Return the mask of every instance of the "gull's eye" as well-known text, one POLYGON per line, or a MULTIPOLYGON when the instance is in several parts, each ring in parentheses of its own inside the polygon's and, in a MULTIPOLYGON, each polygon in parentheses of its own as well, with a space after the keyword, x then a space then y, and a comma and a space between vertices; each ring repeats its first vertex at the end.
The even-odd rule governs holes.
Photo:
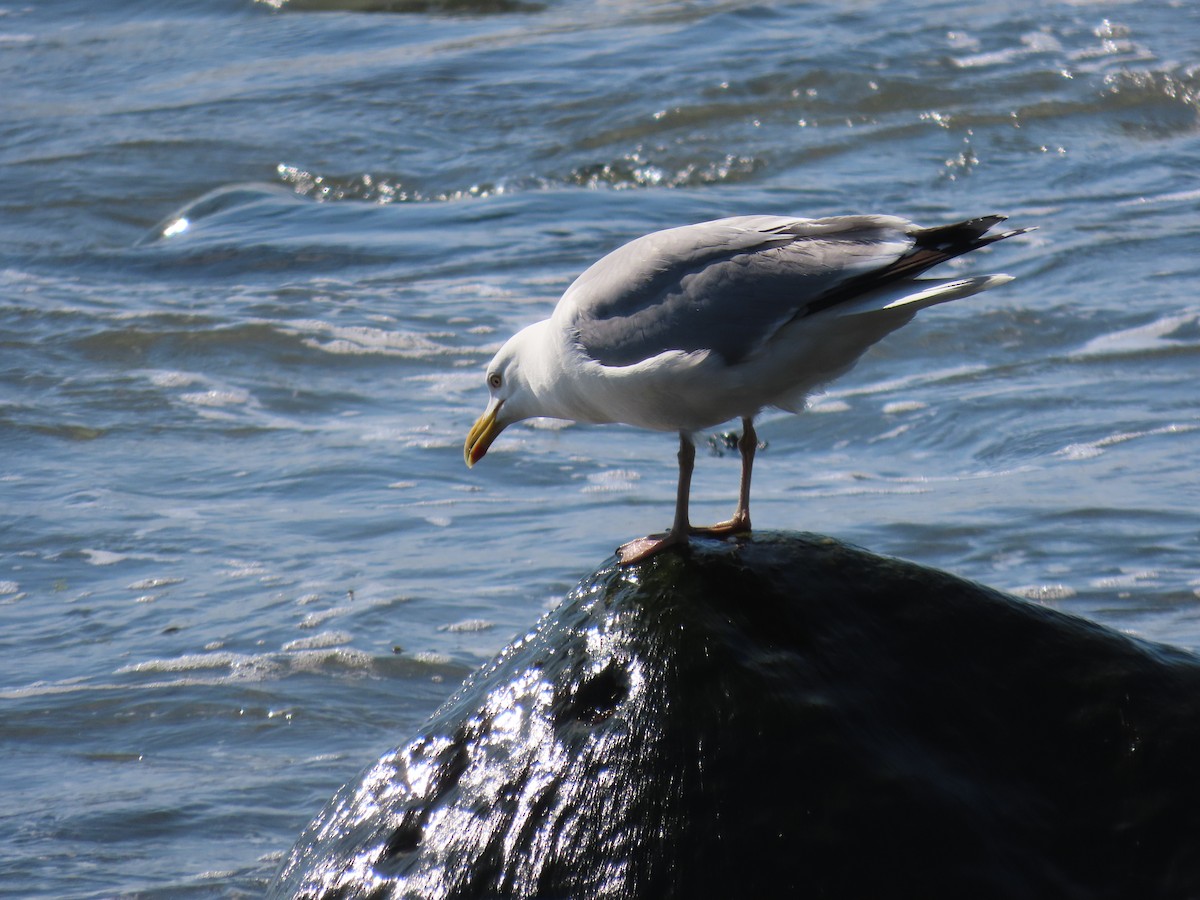
POLYGON ((499 389, 502 383, 502 379, 500 373, 494 372, 487 375, 487 382, 490 388, 494 390, 499 389))

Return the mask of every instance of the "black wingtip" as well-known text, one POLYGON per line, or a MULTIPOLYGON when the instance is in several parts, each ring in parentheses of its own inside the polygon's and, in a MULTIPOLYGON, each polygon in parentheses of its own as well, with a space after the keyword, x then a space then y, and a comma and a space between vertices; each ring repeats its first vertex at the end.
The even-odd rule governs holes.
POLYGON ((1034 230, 1033 226, 1010 230, 995 234, 987 234, 991 229, 1008 219, 1006 215, 994 214, 970 219, 948 225, 917 229, 911 234, 917 247, 945 252, 948 258, 962 254, 986 245, 1034 230))
POLYGON ((930 268, 995 242, 1036 230, 1033 226, 1014 229, 994 234, 988 234, 989 230, 1008 219, 1006 215, 994 214, 974 218, 951 224, 924 228, 915 225, 908 229, 908 235, 913 243, 912 247, 889 265, 845 281, 838 289, 831 291, 805 307, 804 315, 810 315, 836 305, 852 297, 902 281, 912 281, 930 268))
POLYGON ((980 247, 1013 237, 1037 230, 1037 226, 1028 226, 1017 228, 991 235, 981 236, 971 249, 976 249, 980 247))
POLYGON ((1016 236, 1038 230, 1038 226, 1027 226, 1000 233, 994 237, 998 240, 1016 236))

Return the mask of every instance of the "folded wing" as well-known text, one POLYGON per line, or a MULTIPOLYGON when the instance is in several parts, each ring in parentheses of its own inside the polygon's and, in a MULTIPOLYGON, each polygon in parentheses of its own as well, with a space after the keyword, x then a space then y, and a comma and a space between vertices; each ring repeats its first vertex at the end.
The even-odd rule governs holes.
POLYGON ((944 261, 1019 232, 987 234, 1004 217, 990 216, 926 230, 900 218, 885 216, 848 216, 820 219, 750 216, 719 220, 657 232, 630 242, 589 267, 567 290, 553 316, 559 326, 569 330, 589 357, 606 366, 629 366, 668 351, 711 351, 731 365, 746 359, 791 321, 844 305, 847 313, 879 309, 919 294, 919 306, 941 302, 991 286, 986 275, 968 290, 965 281, 911 284, 923 271, 944 261), (938 293, 938 285, 957 285, 938 293))

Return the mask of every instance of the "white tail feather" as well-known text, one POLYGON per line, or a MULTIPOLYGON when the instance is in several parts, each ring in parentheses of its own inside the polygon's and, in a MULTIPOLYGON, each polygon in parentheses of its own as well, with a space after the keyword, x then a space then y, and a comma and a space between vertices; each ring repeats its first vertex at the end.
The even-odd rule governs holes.
POLYGON ((917 280, 871 293, 834 307, 830 311, 840 316, 860 315, 906 307, 908 312, 914 312, 925 307, 962 298, 1012 281, 1014 277, 1004 274, 995 274, 950 280, 917 280))

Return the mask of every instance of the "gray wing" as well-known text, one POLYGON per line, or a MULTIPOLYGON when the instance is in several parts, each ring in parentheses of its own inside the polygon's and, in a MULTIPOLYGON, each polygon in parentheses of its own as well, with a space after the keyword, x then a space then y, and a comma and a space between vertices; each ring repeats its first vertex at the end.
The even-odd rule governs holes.
POLYGON ((687 351, 712 350, 732 365, 750 355, 788 322, 877 286, 876 273, 887 273, 914 251, 916 226, 904 219, 882 216, 853 216, 819 219, 752 216, 724 219, 658 232, 639 238, 607 255, 583 273, 564 294, 554 317, 574 334, 588 356, 608 366, 629 365, 670 350, 687 351))

